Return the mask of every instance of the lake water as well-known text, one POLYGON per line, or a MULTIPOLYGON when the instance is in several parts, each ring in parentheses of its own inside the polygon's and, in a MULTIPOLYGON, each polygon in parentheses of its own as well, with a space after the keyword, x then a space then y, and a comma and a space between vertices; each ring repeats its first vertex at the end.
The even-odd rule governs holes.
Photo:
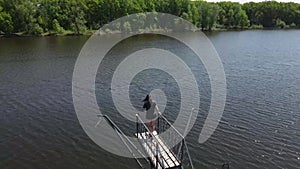
MULTIPOLYGON (((153 36, 145 35, 130 38, 116 46, 107 56, 98 72, 96 80, 96 92, 98 104, 101 105, 101 111, 111 116, 127 135, 134 133, 135 125, 120 117, 113 105, 109 89, 111 81, 110 77, 118 63, 129 53, 145 47, 158 47, 157 44, 163 44, 163 48, 186 55, 185 60, 196 76, 201 96, 200 112, 195 125, 187 137, 188 144, 195 168, 220 169, 223 163, 228 162, 231 168, 243 169, 248 168, 282 168, 295 169, 300 167, 300 30, 284 30, 258 31, 234 31, 209 33, 208 36, 218 52, 223 63, 227 80, 227 100, 225 110, 218 128, 209 140, 203 144, 199 144, 197 140, 209 109, 210 97, 210 86, 207 74, 202 64, 196 61, 186 48, 167 38, 157 35, 153 36)), ((72 76, 76 59, 82 47, 89 37, 46 37, 0 38, 0 168, 6 169, 57 168, 103 168, 107 169, 124 168, 137 168, 134 160, 113 155, 97 146, 85 133, 79 123, 74 109, 72 97, 72 76)), ((175 119, 180 95, 176 81, 166 73, 156 70, 150 70, 139 73, 130 85, 130 99, 138 108, 141 104, 140 100, 146 92, 150 91, 154 88, 161 88, 168 97, 166 115, 171 121, 175 119)))

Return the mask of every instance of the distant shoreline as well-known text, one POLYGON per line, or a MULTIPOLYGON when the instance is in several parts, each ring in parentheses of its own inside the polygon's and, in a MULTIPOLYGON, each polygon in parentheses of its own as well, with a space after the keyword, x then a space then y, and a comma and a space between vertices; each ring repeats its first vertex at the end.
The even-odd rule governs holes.
MULTIPOLYGON (((65 1, 49 0, 45 1, 39 0, 35 1, 27 0, 21 1, 0 1, 0 36, 4 37, 51 36, 69 36, 92 35, 95 30, 121 17, 133 15, 138 18, 116 25, 118 29, 122 29, 129 31, 137 29, 137 27, 148 29, 156 28, 156 22, 148 23, 147 13, 166 13, 183 19, 204 30, 211 31, 227 30, 272 29, 291 29, 300 28, 300 3, 294 3, 292 2, 284 3, 273 1, 265 1, 256 3, 252 2, 242 4, 237 2, 224 1, 215 3, 201 0, 179 0, 165 1, 147 0, 147 4, 143 1, 137 1, 134 3, 127 3, 131 1, 118 0, 114 1, 85 0, 79 1, 65 1)), ((108 30, 103 33, 116 33, 116 32, 108 30)), ((160 18, 153 18, 156 20, 160 18)))
MULTIPOLYGON (((70 32, 66 33, 45 33, 40 35, 28 34, 18 33, 4 34, 0 34, 0 38, 5 38, 24 37, 54 37, 73 36, 90 36, 94 34, 97 30, 91 30, 85 33, 81 33, 79 34, 70 32)), ((245 29, 237 28, 225 29, 220 28, 216 28, 210 31, 208 30, 202 30, 200 29, 196 31, 201 31, 206 33, 213 32, 219 32, 234 31, 238 31, 257 30, 300 30, 300 28, 296 27, 297 28, 279 28, 273 27, 275 28, 270 27, 272 28, 243 28, 245 29)), ((114 32, 108 34, 117 34, 121 32, 113 33, 114 32)), ((157 32, 159 32, 158 30, 157 32)))
POLYGON ((45 33, 40 35, 28 34, 18 33, 4 34, 0 34, 0 38, 5 38, 22 37, 51 37, 68 36, 87 36, 91 35, 95 32, 97 31, 95 30, 91 31, 90 31, 86 33, 79 33, 81 34, 73 33, 45 33))

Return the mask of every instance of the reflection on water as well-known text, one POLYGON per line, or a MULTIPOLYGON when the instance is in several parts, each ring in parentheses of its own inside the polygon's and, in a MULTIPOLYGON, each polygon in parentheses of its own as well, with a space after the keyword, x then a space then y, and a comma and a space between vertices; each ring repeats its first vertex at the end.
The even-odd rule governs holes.
MULTIPOLYGON (((121 127, 128 134, 132 134, 135 129, 134 124, 126 121, 118 115, 109 96, 110 76, 117 65, 127 53, 138 50, 144 47, 156 47, 158 43, 164 48, 182 56, 191 68, 197 79, 201 96, 201 108, 196 124, 187 137, 192 157, 196 168, 220 168, 224 162, 229 162, 232 168, 298 168, 300 164, 300 76, 300 38, 298 29, 287 31, 257 31, 223 32, 213 33, 208 35, 221 57, 227 78, 228 91, 226 108, 219 126, 212 137, 204 144, 198 144, 197 140, 206 116, 210 101, 210 86, 208 77, 202 64, 183 46, 167 38, 159 36, 140 36, 132 38, 118 45, 108 54, 97 73, 96 88, 97 99, 102 111, 114 118, 121 127)), ((88 37, 43 37, 39 38, 22 38, 0 39, 0 151, 0 168, 126 168, 130 169, 137 167, 133 160, 122 158, 111 154, 103 150, 91 141, 82 129, 76 117, 72 101, 71 85, 73 68, 80 49, 88 37)), ((180 104, 178 88, 174 79, 168 75, 158 70, 150 70, 139 73, 130 85, 130 100, 138 108, 141 104, 140 99, 149 91, 156 87, 164 91, 168 99, 166 110, 168 117, 171 121, 175 119, 180 104)))

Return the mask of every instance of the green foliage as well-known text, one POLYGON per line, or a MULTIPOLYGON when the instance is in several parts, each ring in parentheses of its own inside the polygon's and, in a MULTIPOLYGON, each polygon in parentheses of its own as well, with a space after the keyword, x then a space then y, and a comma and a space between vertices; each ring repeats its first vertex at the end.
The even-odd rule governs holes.
POLYGON ((131 32, 131 26, 129 22, 127 20, 123 25, 124 31, 127 32, 131 32))
POLYGON ((278 18, 277 20, 276 18, 276 27, 281 28, 286 28, 286 26, 287 26, 285 22, 278 18))
POLYGON ((219 24, 221 24, 225 26, 225 28, 246 28, 249 26, 250 22, 246 13, 242 8, 242 5, 238 3, 232 2, 219 2, 218 5, 219 5, 221 9, 219 15, 219 24))
POLYGON ((274 1, 264 1, 266 2, 254 3, 252 2, 243 4, 243 8, 248 16, 250 21, 250 25, 263 25, 263 27, 277 27, 277 19, 279 19, 283 22, 280 23, 282 27, 284 22, 287 24, 288 25, 293 23, 297 25, 300 25, 300 4, 291 2, 287 3, 278 2, 274 1))
POLYGON ((59 21, 58 23, 57 19, 55 19, 53 20, 53 24, 52 28, 55 33, 59 33, 60 34, 64 32, 64 28, 60 26, 59 21))
POLYGON ((8 34, 12 32, 13 30, 13 24, 11 16, 8 13, 4 12, 0 12, 0 32, 2 32, 6 34, 8 34))
POLYGON ((250 23, 250 20, 249 22, 248 17, 245 11, 244 10, 240 10, 237 14, 236 18, 237 22, 236 21, 236 26, 238 26, 243 29, 244 28, 248 27, 250 23))
POLYGON ((86 21, 86 26, 91 29, 98 29, 103 24, 101 15, 99 15, 102 12, 101 6, 103 6, 103 1, 95 0, 87 0, 86 3, 85 17, 86 21), (95 14, 99 14, 97 15, 95 14))
POLYGON ((41 35, 44 31, 43 32, 43 28, 40 27, 39 24, 35 23, 30 23, 27 28, 28 29, 26 33, 28 34, 35 35, 41 35))
POLYGON ((219 6, 218 5, 214 3, 210 3, 203 1, 199 3, 199 9, 201 13, 200 14, 199 20, 200 24, 202 30, 212 30, 212 28, 216 25, 218 17, 219 10, 219 6))
POLYGON ((263 29, 263 26, 261 25, 251 25, 251 27, 249 28, 254 29, 263 29))
POLYGON ((290 26, 290 28, 296 28, 296 24, 295 23, 291 23, 290 26))
POLYGON ((199 20, 200 18, 199 11, 195 3, 192 3, 188 5, 187 12, 183 12, 181 17, 186 20, 187 20, 197 26, 199 26, 199 20))
MULTIPOLYGON (((72 32, 76 34, 82 34, 90 30, 98 29, 105 24, 120 17, 135 13, 150 12, 158 12, 169 13, 184 18, 203 30, 212 30, 217 26, 221 28, 232 29, 260 28, 264 27, 293 28, 300 28, 300 4, 291 2, 287 3, 272 1, 267 1, 256 3, 252 2, 241 4, 234 2, 221 2, 215 3, 198 0, 104 0, 0 0, 0 32, 8 34, 13 33, 41 34, 45 32, 52 32, 57 33, 72 32)), ((134 21, 134 25, 144 26, 148 28, 156 28, 157 25, 149 23, 149 18, 142 14, 134 21)), ((120 28, 126 31, 131 31, 132 23, 121 23, 120 28)))
POLYGON ((184 12, 181 17, 184 19, 189 21, 192 22, 191 18, 190 18, 189 14, 188 14, 184 12))

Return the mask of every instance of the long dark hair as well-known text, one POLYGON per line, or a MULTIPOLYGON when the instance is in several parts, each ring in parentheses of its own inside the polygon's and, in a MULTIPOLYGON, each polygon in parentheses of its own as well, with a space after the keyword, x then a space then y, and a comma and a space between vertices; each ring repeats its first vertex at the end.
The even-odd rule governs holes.
POLYGON ((141 101, 146 102, 148 101, 149 103, 150 99, 150 95, 148 94, 145 98, 145 99, 141 101))

